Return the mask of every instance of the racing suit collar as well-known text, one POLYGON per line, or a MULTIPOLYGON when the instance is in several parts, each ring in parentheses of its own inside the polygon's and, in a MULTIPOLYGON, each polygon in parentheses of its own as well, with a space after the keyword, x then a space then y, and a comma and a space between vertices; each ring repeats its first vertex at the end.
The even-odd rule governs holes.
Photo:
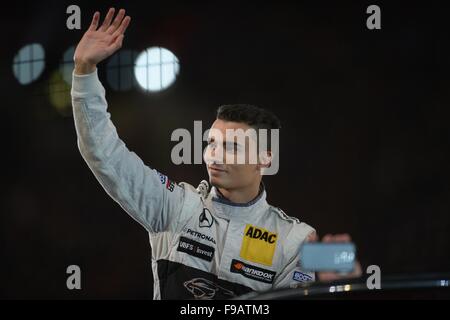
POLYGON ((258 202, 260 200, 265 200, 266 196, 265 189, 265 185, 261 182, 258 195, 252 200, 246 203, 236 203, 229 200, 225 197, 223 195, 218 188, 217 188, 213 186, 211 192, 213 201, 221 203, 227 205, 237 207, 248 207, 252 206, 258 202))
POLYGON ((235 203, 229 200, 223 196, 217 188, 213 186, 210 193, 211 199, 216 212, 218 215, 228 219, 233 218, 249 218, 249 217, 264 211, 263 209, 268 206, 266 199, 266 193, 264 184, 261 183, 260 187, 260 191, 257 197, 251 201, 247 203, 235 203))
POLYGON ((266 210, 269 205, 266 200, 266 192, 265 188, 262 183, 260 187, 260 192, 258 196, 250 202, 246 203, 235 203, 229 200, 223 196, 217 188, 213 186, 211 190, 210 195, 214 209, 214 213, 223 218, 233 220, 251 221, 255 219, 266 210))

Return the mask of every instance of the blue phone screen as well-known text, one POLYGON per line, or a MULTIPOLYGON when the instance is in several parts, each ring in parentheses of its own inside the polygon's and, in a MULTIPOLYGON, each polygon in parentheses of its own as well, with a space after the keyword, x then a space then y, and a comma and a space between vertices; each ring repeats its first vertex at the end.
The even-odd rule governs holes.
POLYGON ((300 266, 306 271, 322 271, 345 272, 351 272, 353 269, 356 256, 356 249, 354 243, 305 243, 300 250, 300 266))

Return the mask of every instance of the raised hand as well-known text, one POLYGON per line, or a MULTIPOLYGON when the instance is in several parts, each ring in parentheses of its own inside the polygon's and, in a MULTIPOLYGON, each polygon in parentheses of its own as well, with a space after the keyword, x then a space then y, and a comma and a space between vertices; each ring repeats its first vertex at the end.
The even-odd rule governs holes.
MULTIPOLYGON (((338 273, 334 272, 318 272, 317 274, 320 281, 326 282, 340 280, 355 278, 361 277, 362 273, 362 268, 360 263, 357 259, 355 262, 355 267, 353 271, 349 273, 343 274, 338 273)), ((325 243, 348 243, 352 241, 349 234, 339 234, 331 235, 333 234, 328 234, 323 237, 322 242, 325 243)))
POLYGON ((124 33, 128 26, 131 19, 129 16, 125 16, 125 10, 121 8, 113 21, 115 10, 116 9, 110 8, 101 26, 99 28, 100 13, 95 11, 91 24, 76 47, 74 58, 76 74, 86 74, 95 71, 96 65, 103 60, 114 54, 117 50, 121 48, 124 36, 124 33))

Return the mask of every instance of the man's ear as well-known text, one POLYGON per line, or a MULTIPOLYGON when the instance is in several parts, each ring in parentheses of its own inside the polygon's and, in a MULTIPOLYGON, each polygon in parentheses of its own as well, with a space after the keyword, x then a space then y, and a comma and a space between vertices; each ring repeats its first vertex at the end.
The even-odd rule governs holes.
POLYGON ((259 163, 258 167, 261 168, 267 168, 271 166, 272 158, 272 152, 270 151, 261 151, 259 154, 259 163))

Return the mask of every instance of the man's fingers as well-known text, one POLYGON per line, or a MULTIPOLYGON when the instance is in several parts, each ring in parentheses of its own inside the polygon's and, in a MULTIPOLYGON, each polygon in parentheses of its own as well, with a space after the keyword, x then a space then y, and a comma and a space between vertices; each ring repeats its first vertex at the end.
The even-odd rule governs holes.
POLYGON ((318 240, 318 236, 316 232, 314 232, 310 233, 307 237, 306 243, 307 242, 317 242, 318 240))
POLYGON ((333 236, 331 234, 327 234, 323 237, 322 242, 328 243, 326 242, 332 242, 333 236))
POLYGON ((338 234, 334 236, 334 241, 337 242, 351 242, 351 238, 349 234, 338 234))
POLYGON ((110 34, 113 34, 117 29, 120 25, 125 15, 125 11, 124 9, 120 9, 117 15, 112 23, 108 28, 106 32, 110 34))
POLYGON ((95 31, 97 29, 100 15, 100 14, 98 11, 94 13, 93 18, 91 24, 88 29, 90 31, 95 31))
POLYGON ((99 29, 100 30, 102 31, 106 31, 110 25, 111 22, 114 15, 115 10, 114 8, 110 8, 107 14, 103 23, 99 29))
POLYGON ((131 18, 130 16, 126 16, 122 21, 119 27, 113 34, 114 37, 116 37, 120 35, 123 35, 127 28, 131 20, 131 18))
POLYGON ((338 234, 334 235, 328 234, 323 237, 322 241, 326 243, 335 242, 351 242, 351 238, 349 234, 338 234))
POLYGON ((113 42, 109 45, 108 49, 112 52, 114 52, 121 48, 122 46, 124 36, 125 35, 121 34, 114 38, 113 37, 113 42))
POLYGON ((353 271, 352 274, 355 277, 361 277, 362 275, 362 267, 359 261, 357 259, 355 262, 355 266, 353 271))

